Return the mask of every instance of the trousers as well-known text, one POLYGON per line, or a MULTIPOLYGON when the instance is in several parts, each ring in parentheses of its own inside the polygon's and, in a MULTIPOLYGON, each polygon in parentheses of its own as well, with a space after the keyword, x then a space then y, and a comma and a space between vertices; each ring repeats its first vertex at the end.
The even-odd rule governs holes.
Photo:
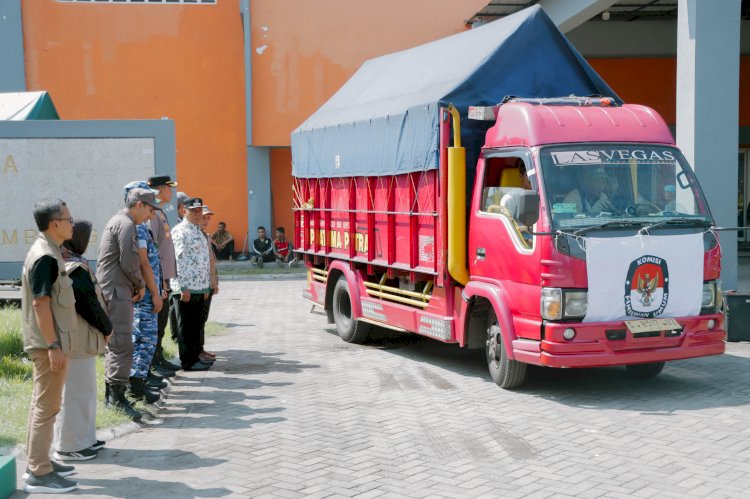
MULTIPOLYGON (((158 332, 156 348, 153 359, 153 362, 157 362, 163 355, 162 341, 165 334, 167 324, 170 322, 171 310, 171 300, 164 300, 162 309, 158 315, 158 332)), ((173 324, 172 330, 173 332, 175 327, 173 324)), ((172 334, 174 338, 174 331, 172 334)))
POLYGON ((33 391, 28 420, 26 448, 29 470, 36 476, 46 475, 53 470, 49 456, 50 448, 52 444, 55 419, 60 409, 62 401, 62 394, 67 374, 67 363, 65 369, 55 372, 51 370, 48 350, 32 350, 29 355, 34 365, 33 370, 33 391))
POLYGON ((201 322, 201 328, 199 341, 201 352, 205 350, 204 346, 205 344, 205 326, 207 322, 210 311, 211 302, 212 302, 213 291, 211 291, 208 298, 204 301, 201 322))
POLYGON ((158 340, 158 314, 154 313, 153 305, 151 301, 151 295, 148 291, 143 300, 135 304, 133 327, 132 331, 133 355, 132 366, 130 370, 130 377, 142 378, 146 378, 148 374, 148 370, 155 353, 158 340))
POLYGON ((111 318, 117 313, 118 320, 112 319, 114 330, 105 348, 105 382, 110 385, 129 386, 130 371, 132 366, 133 350, 132 334, 133 312, 133 303, 127 300, 113 299, 108 304, 108 314, 111 318), (125 317, 129 318, 128 322, 122 321, 125 317))
POLYGON ((199 359, 198 355, 202 349, 200 342, 201 338, 201 332, 203 324, 204 302, 203 294, 192 294, 189 301, 185 302, 181 301, 179 295, 171 296, 172 306, 174 310, 180 360, 183 368, 189 367, 196 363, 199 359))

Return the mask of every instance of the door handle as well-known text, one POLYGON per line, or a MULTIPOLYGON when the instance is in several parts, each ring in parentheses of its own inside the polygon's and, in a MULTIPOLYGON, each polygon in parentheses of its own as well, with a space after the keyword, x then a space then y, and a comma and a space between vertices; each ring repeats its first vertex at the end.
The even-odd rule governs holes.
POLYGON ((476 256, 478 260, 484 260, 486 256, 486 252, 485 248, 479 247, 476 251, 476 256))

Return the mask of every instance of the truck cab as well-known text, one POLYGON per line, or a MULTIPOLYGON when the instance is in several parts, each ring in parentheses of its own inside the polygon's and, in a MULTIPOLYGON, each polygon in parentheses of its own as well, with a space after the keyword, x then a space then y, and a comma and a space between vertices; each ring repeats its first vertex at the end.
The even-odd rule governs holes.
POLYGON ((527 364, 554 367, 586 367, 625 365, 635 376, 648 377, 660 373, 665 361, 720 353, 724 351, 720 286, 720 246, 711 228, 714 222, 699 184, 662 118, 653 109, 638 105, 615 106, 610 99, 516 99, 488 109, 470 109, 469 115, 493 119, 478 161, 469 211, 467 262, 469 281, 462 292, 468 346, 484 346, 493 380, 507 389, 522 384, 527 364), (483 326, 471 325, 471 317, 482 316, 483 326))

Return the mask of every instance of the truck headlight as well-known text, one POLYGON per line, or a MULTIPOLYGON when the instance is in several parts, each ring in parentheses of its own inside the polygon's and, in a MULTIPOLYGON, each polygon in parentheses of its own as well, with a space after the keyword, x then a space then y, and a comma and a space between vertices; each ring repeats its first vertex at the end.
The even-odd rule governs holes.
POLYGON ((564 305, 563 312, 565 318, 582 318, 586 315, 587 309, 587 291, 578 291, 566 290, 563 292, 564 298, 564 305))
POLYGON ((542 288, 541 301, 541 316, 547 320, 574 319, 581 319, 586 315, 587 309, 587 291, 581 290, 567 290, 559 288, 542 288))
POLYGON ((715 309, 717 304, 717 288, 716 281, 710 281, 703 284, 702 299, 702 303, 701 305, 702 309, 715 309))
POLYGON ((541 316, 547 320, 559 320, 562 316, 562 290, 559 288, 542 288, 540 307, 541 309, 541 316))

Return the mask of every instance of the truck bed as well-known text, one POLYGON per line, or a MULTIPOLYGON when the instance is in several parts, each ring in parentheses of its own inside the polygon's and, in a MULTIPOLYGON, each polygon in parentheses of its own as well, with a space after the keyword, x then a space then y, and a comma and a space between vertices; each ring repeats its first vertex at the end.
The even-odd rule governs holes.
POLYGON ((404 270, 419 274, 436 275, 442 271, 443 253, 440 249, 443 240, 439 201, 438 170, 430 170, 423 172, 383 176, 294 179, 295 205, 295 236, 298 251, 306 255, 339 259, 396 270, 404 270))

